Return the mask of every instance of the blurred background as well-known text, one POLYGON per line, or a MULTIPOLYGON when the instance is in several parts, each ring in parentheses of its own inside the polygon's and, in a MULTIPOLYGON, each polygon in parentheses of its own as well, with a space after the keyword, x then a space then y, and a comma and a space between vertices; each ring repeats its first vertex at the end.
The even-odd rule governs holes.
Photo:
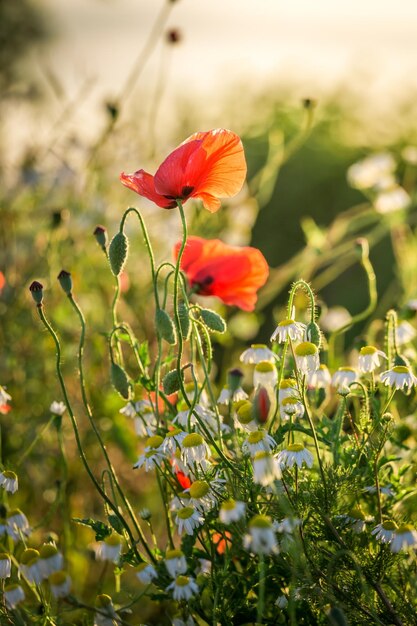
MULTIPOLYGON (((192 132, 218 127, 230 128, 242 136, 248 163, 248 183, 238 197, 226 202, 215 216, 187 203, 190 233, 260 248, 271 267, 271 279, 260 295, 256 314, 247 314, 212 303, 228 318, 229 330, 216 347, 219 386, 247 342, 267 341, 283 311, 290 282, 300 277, 311 281, 322 304, 322 327, 329 331, 368 306, 367 284, 353 243, 359 237, 368 237, 380 300, 373 317, 382 319, 390 305, 398 307, 403 318, 414 320, 415 311, 408 303, 417 297, 416 195, 417 155, 417 4, 412 0, 353 0, 346 6, 327 0, 282 2, 275 0, 19 0, 0 0, 0 270, 5 278, 0 295, 0 382, 13 397, 12 410, 1 416, 3 461, 30 474, 32 490, 22 477, 21 507, 36 511, 39 536, 50 529, 64 537, 73 575, 86 600, 91 600, 98 568, 86 546, 94 540, 92 532, 77 527, 77 536, 66 529, 59 503, 68 502, 71 517, 104 517, 100 506, 84 497, 84 481, 69 426, 64 422, 66 452, 70 461, 68 476, 62 476, 56 433, 47 427, 49 403, 60 398, 54 371, 54 348, 41 328, 27 289, 34 278, 45 284, 46 311, 62 337, 65 369, 72 395, 78 398, 75 362, 79 328, 55 279, 62 267, 72 272, 76 295, 87 317, 89 386, 96 417, 137 507, 159 508, 150 482, 130 471, 140 449, 130 420, 118 412, 123 404, 109 385, 106 338, 111 326, 112 280, 106 260, 91 234, 99 222, 113 235, 128 205, 138 206, 145 216, 158 261, 169 260, 180 231, 178 216, 147 203, 119 184, 119 173, 145 168, 153 173, 167 153, 192 132), (347 169, 361 158, 382 152, 393 154, 395 182, 408 194, 407 210, 396 206, 383 214, 375 208, 376 193, 348 183, 347 169), (42 432, 32 451, 22 459, 22 451, 42 432)), ((127 224, 132 246, 124 282, 120 314, 154 350, 154 331, 146 297, 151 282, 136 223, 127 224)), ((350 331, 346 339, 347 355, 358 346, 370 320, 350 331)), ((166 623, 165 607, 152 607, 139 617, 155 624, 166 623)), ((84 435, 88 453, 100 463, 94 441, 86 428, 84 435)), ((106 579, 102 575, 102 589, 112 592, 106 579)), ((301 317, 305 302, 297 302, 301 317)))

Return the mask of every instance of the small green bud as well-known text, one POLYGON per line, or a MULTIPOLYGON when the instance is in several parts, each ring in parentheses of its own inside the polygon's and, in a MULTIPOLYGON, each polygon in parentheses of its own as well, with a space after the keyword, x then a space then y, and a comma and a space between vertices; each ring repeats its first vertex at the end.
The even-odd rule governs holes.
POLYGON ((156 329, 158 334, 170 344, 175 345, 177 341, 176 330, 173 322, 170 317, 165 310, 158 308, 155 315, 155 323, 156 329))
POLYGON ((394 362, 394 366, 402 366, 409 367, 410 365, 409 361, 408 360, 406 357, 399 354, 398 353, 395 357, 394 362))
POLYGON ((110 375, 111 373, 111 381, 113 386, 116 390, 125 400, 129 400, 131 397, 131 384, 126 373, 123 368, 116 363, 112 361, 110 375))
POLYGON ((118 516, 114 514, 109 514, 108 516, 108 520, 113 529, 115 530, 118 534, 123 535, 123 526, 118 516))
POLYGON ((29 289, 31 293, 33 299, 38 306, 42 305, 43 297, 43 286, 40 282, 36 281, 33 281, 30 286, 29 289))
POLYGON ((205 324, 210 331, 215 332, 224 333, 227 328, 225 320, 216 312, 209 309, 201 309, 200 314, 205 324))
MULTIPOLYGON (((164 377, 162 381, 163 388, 165 395, 169 395, 178 391, 181 387, 180 379, 177 370, 170 370, 164 377)), ((181 377, 183 378, 182 372, 181 377)))
POLYGON ((316 322, 310 322, 306 328, 306 334, 307 340, 315 345, 319 348, 321 347, 322 337, 320 328, 316 322))
POLYGON ((103 251, 106 251, 108 240, 107 231, 104 226, 99 225, 98 224, 93 233, 99 246, 101 247, 103 251))
POLYGON ((239 388, 243 377, 243 373, 240 369, 236 368, 235 369, 229 370, 227 377, 227 384, 229 389, 232 394, 239 388))
POLYGON ((67 295, 71 294, 72 288, 72 283, 71 274, 65 270, 61 270, 61 271, 57 277, 63 290, 67 295))
POLYGON ((112 272, 115 276, 119 276, 122 271, 127 259, 128 253, 128 240, 124 232, 120 231, 113 238, 110 244, 109 251, 109 259, 112 272))
POLYGON ((189 313, 188 307, 184 301, 180 301, 178 306, 178 310, 181 330, 182 336, 185 341, 189 339, 190 332, 191 328, 189 313))

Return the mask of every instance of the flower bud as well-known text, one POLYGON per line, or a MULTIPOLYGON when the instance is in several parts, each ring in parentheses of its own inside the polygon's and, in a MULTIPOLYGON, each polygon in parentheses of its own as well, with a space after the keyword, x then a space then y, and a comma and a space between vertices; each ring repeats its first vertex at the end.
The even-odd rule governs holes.
POLYGON ((272 415, 273 402, 271 400, 271 396, 266 387, 258 386, 255 393, 253 401, 253 407, 252 407, 254 419, 261 424, 265 424, 272 415))
POLYGON ((185 341, 189 339, 190 332, 191 326, 188 307, 184 301, 180 301, 178 306, 178 310, 181 330, 182 336, 185 341))
MULTIPOLYGON (((177 370, 170 370, 164 377, 162 381, 163 388, 165 395, 169 395, 178 391, 181 387, 181 383, 179 375, 177 370)), ((181 372, 181 377, 183 376, 181 372)))
POLYGON ((33 299, 38 306, 42 305, 43 297, 43 286, 40 282, 36 281, 33 281, 30 286, 29 289, 31 293, 33 299))
POLYGON ((173 322, 170 317, 165 310, 158 308, 155 315, 155 323, 156 329, 158 334, 170 344, 175 345, 177 341, 176 330, 173 322))
POLYGON ((227 384, 230 391, 232 395, 239 389, 243 377, 243 373, 240 369, 236 368, 229 371, 227 377, 227 384))
POLYGON ((104 252, 106 251, 108 240, 107 231, 104 226, 99 225, 95 228, 94 233, 93 233, 99 246, 101 247, 104 252))
POLYGON ((320 349, 322 340, 322 337, 320 328, 316 322, 310 322, 306 328, 306 333, 307 341, 312 343, 320 349))
POLYGON ((126 373, 122 367, 121 367, 113 361, 111 363, 111 372, 110 370, 112 384, 115 389, 125 400, 129 400, 131 397, 131 384, 126 373))
POLYGON ((61 271, 57 277, 64 292, 68 295, 70 295, 72 290, 72 283, 71 274, 65 270, 61 270, 61 271))
POLYGON ((395 357, 394 362, 394 366, 401 366, 410 367, 410 364, 408 360, 405 356, 398 354, 395 357))
POLYGON ((109 251, 109 259, 112 272, 115 276, 119 276, 123 269, 127 259, 128 253, 128 240, 124 232, 120 231, 113 238, 110 244, 109 251))
POLYGON ((208 309, 201 309, 200 314, 206 326, 210 331, 215 332, 224 333, 227 328, 225 320, 219 314, 212 310, 208 309))

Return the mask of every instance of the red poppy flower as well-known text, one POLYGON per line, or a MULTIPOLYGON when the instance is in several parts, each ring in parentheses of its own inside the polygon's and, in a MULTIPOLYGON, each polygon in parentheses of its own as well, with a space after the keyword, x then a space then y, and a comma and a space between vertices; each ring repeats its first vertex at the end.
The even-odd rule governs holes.
MULTIPOLYGON (((257 298, 257 290, 267 281, 269 269, 265 258, 258 249, 251 247, 236 247, 230 246, 217 239, 208 240, 198 237, 188 237, 181 261, 181 267, 195 292, 206 296, 218 296, 226 305, 234 305, 246 311, 253 311, 257 298)), ((174 248, 174 257, 177 257, 181 245, 179 241, 174 248)))
POLYGON ((225 553, 229 543, 231 543, 232 536, 229 531, 224 531, 224 534, 217 532, 213 533, 212 538, 214 544, 216 548, 217 553, 221 555, 225 553))
POLYGON ((3 273, 0 270, 0 294, 3 289, 5 285, 6 281, 3 273))
POLYGON ((149 199, 162 208, 171 209, 176 207, 176 200, 185 201, 192 197, 202 200, 204 207, 212 212, 218 211, 221 205, 219 198, 232 197, 240 191, 245 180, 247 168, 241 139, 233 132, 223 129, 210 130, 212 131, 194 133, 169 155, 160 166, 154 176, 141 169, 130 175, 123 173, 119 177, 123 184, 140 195, 149 199))
POLYGON ((189 477, 184 474, 183 472, 179 471, 178 471, 174 473, 179 483, 183 489, 188 489, 191 485, 192 483, 189 477))
POLYGON ((0 414, 6 414, 10 412, 12 407, 6 403, 7 404, 4 404, 0 405, 0 414))

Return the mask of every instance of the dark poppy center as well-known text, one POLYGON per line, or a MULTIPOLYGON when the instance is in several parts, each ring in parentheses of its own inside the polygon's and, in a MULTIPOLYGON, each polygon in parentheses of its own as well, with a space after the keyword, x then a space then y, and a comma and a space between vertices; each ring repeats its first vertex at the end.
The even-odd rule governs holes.
POLYGON ((181 194, 183 199, 187 198, 192 192, 193 192, 194 188, 193 186, 183 186, 181 194))
POLYGON ((203 296, 206 291, 206 295, 210 295, 207 292, 207 291, 209 287, 214 281, 214 277, 209 275, 207 275, 202 279, 195 282, 193 286, 197 293, 203 294, 203 296))

